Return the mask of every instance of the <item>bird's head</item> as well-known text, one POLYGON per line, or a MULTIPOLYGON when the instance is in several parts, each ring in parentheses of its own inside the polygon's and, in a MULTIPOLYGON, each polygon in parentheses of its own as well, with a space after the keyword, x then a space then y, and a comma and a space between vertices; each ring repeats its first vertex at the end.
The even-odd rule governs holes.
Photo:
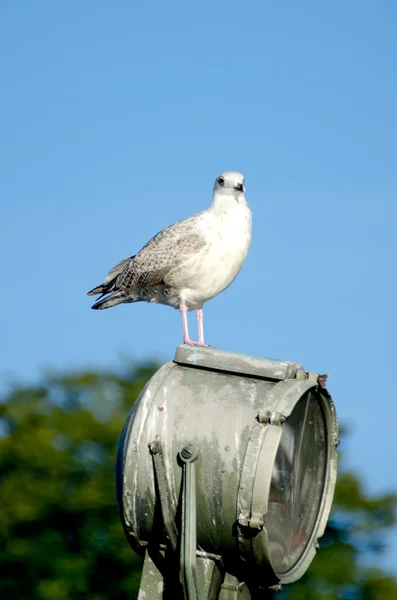
POLYGON ((218 176, 215 181, 214 188, 214 195, 229 196, 234 196, 237 200, 241 194, 244 194, 245 190, 244 182, 245 182, 244 176, 240 172, 232 171, 227 171, 218 176))

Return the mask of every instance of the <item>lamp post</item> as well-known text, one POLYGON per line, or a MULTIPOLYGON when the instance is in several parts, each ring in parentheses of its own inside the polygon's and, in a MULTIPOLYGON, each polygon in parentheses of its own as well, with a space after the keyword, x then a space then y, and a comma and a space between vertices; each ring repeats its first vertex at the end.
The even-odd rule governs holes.
POLYGON ((161 367, 148 383, 135 403, 127 420, 119 444, 117 467, 117 488, 121 515, 127 538, 135 551, 145 555, 139 599, 246 600, 258 597, 272 586, 295 581, 306 571, 315 554, 329 515, 335 486, 337 465, 337 421, 333 402, 325 387, 325 376, 309 374, 297 363, 255 357, 212 349, 196 348, 182 345, 177 348, 174 360, 161 367))

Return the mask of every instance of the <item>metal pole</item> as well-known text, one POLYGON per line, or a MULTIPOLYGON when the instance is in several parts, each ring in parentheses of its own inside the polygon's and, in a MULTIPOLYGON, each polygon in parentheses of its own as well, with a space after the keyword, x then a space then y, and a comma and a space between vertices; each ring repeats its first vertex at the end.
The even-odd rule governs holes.
POLYGON ((185 600, 200 600, 199 588, 197 574, 197 559, 196 555, 197 545, 196 514, 196 486, 195 461, 198 455, 198 449, 190 445, 182 448, 180 452, 180 457, 183 462, 183 495, 182 518, 181 547, 181 558, 180 562, 181 574, 181 579, 184 592, 185 600))

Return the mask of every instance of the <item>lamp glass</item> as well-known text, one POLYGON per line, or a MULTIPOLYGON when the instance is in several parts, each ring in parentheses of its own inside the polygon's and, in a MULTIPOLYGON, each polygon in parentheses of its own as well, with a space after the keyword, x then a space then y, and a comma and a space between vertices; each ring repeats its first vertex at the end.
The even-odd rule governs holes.
POLYGON ((275 573, 285 574, 297 563, 305 551, 316 523, 324 487, 327 455, 326 444, 326 425, 324 415, 319 401, 313 393, 309 392, 300 399, 282 427, 283 431, 273 468, 268 510, 266 517, 266 528, 268 533, 270 557, 275 573))

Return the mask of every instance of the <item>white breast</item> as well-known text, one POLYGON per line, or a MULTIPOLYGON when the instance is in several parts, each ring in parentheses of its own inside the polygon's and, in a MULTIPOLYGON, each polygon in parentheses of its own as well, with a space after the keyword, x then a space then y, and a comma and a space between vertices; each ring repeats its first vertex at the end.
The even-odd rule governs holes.
POLYGON ((211 210, 206 213, 199 225, 200 232, 207 242, 204 249, 196 256, 189 269, 189 273, 180 284, 180 297, 185 300, 188 309, 195 309, 227 288, 233 281, 241 269, 247 255, 251 240, 251 212, 245 200, 238 202, 234 199, 222 210, 211 210))

